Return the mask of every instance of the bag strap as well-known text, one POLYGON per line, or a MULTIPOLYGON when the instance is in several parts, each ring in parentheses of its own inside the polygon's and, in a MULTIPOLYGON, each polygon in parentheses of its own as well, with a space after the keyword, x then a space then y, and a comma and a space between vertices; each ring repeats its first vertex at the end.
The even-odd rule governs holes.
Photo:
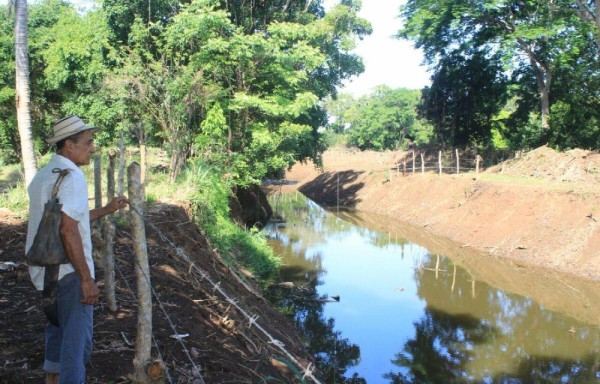
POLYGON ((56 199, 56 197, 58 193, 59 188, 64 178, 68 175, 69 171, 69 169, 65 169, 55 168, 52 171, 52 173, 58 173, 59 175, 54 185, 52 192, 52 199, 56 199))

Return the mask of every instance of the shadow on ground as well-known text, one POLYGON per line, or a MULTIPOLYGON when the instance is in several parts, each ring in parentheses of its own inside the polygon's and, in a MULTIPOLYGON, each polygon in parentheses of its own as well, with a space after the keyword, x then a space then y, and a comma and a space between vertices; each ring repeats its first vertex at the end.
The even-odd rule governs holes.
POLYGON ((349 170, 339 172, 327 172, 320 175, 314 179, 300 187, 299 191, 314 201, 319 201, 320 204, 327 206, 333 206, 340 205, 346 207, 354 207, 362 201, 357 198, 358 191, 364 187, 364 182, 357 182, 358 178, 365 172, 349 170))

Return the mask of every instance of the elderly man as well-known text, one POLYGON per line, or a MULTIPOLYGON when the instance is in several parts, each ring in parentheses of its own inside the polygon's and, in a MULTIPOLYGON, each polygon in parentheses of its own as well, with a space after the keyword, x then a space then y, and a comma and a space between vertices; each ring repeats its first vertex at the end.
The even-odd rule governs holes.
MULTIPOLYGON (((28 188, 30 203, 30 217, 27 236, 26 251, 30 248, 42 217, 44 205, 49 199, 58 174, 52 171, 57 168, 70 170, 60 186, 58 197, 62 205, 61 222, 59 231, 69 263, 60 265, 56 293, 58 326, 48 323, 46 327, 46 340, 44 369, 47 373, 46 383, 67 383, 80 384, 85 382, 85 364, 90 360, 92 349, 93 317, 93 306, 98 300, 99 290, 95 282, 94 265, 92 257, 92 248, 90 222, 124 207, 127 202, 126 197, 117 197, 102 208, 90 210, 88 203, 88 188, 83 172, 79 167, 89 164, 92 155, 95 151, 93 135, 97 128, 86 125, 78 116, 69 116, 56 122, 53 126, 53 135, 47 139, 48 144, 56 144, 56 153, 47 165, 38 171, 28 188)), ((30 266, 29 270, 32 282, 39 291, 44 287, 45 268, 30 266)))

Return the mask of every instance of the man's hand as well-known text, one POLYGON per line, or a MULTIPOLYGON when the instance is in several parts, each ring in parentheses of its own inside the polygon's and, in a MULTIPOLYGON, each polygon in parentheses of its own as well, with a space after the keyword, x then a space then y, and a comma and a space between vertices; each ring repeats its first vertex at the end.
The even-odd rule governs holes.
POLYGON ((81 282, 82 293, 83 297, 80 301, 82 304, 86 304, 91 305, 95 304, 98 300, 100 292, 94 280, 90 279, 81 282))
POLYGON ((114 197, 105 207, 90 210, 90 223, 106 215, 111 214, 126 206, 128 203, 128 199, 124 196, 114 197))
POLYGON ((128 199, 124 196, 120 196, 112 199, 112 201, 107 204, 105 208, 106 208, 109 213, 113 213, 124 207, 128 204, 128 199))

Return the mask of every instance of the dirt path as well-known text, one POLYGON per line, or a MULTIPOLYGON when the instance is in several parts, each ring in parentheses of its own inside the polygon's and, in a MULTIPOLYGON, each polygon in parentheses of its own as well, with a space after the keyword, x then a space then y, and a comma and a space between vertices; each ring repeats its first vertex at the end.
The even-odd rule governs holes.
POLYGON ((332 150, 324 155, 324 170, 318 170, 311 164, 297 164, 286 174, 287 180, 296 180, 299 184, 283 186, 283 191, 298 189, 312 199, 324 205, 335 206, 339 198, 339 204, 383 215, 415 225, 469 247, 493 256, 509 258, 518 264, 540 266, 590 280, 600 281, 600 154, 576 150, 561 154, 543 146, 518 159, 506 162, 484 172, 477 179, 473 173, 457 175, 439 175, 432 173, 403 175, 390 171, 405 154, 400 152, 379 153, 332 150))

